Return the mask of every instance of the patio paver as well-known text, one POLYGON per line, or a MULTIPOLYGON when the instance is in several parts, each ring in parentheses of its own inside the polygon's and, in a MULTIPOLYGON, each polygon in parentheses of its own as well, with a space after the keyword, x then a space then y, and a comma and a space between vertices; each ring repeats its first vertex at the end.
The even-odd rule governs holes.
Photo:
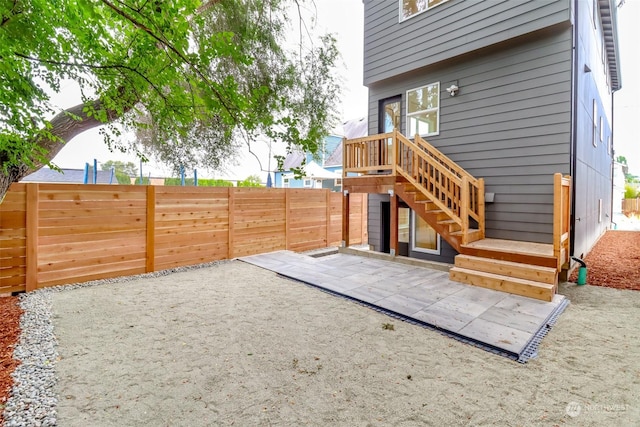
POLYGON ((405 265, 390 261, 345 254, 334 254, 317 258, 288 251, 278 251, 270 253, 239 258, 243 261, 356 301, 405 320, 438 330, 446 334, 520 361, 525 361, 536 352, 539 341, 568 302, 564 296, 556 295, 551 303, 450 281, 447 273, 423 267, 405 265))

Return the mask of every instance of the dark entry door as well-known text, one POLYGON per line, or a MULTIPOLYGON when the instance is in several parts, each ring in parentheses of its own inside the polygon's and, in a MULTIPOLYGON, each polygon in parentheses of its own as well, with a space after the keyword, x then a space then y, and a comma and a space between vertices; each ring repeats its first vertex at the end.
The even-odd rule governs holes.
POLYGON ((380 216, 381 222, 381 236, 381 252, 390 253, 390 229, 391 215, 390 202, 381 202, 381 212, 380 216))

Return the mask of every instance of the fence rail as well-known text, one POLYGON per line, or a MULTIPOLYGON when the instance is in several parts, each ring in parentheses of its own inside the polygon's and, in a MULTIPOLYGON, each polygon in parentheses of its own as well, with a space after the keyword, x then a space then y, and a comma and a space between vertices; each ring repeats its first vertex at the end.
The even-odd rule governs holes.
MULTIPOLYGON (((340 244, 342 219, 342 195, 328 190, 292 189, 132 186, 19 183, 13 185, 0 206, 0 293, 26 291, 50 286, 143 273, 284 249, 301 251, 340 244)), ((350 200, 350 245, 367 242, 366 194, 350 200)))

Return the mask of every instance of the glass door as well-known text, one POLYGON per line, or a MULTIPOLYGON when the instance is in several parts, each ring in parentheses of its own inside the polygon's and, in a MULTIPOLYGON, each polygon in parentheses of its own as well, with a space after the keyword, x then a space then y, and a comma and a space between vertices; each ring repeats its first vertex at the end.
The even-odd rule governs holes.
MULTIPOLYGON (((395 129, 400 129, 401 123, 401 97, 400 95, 380 101, 378 128, 379 133, 385 133, 393 131, 395 129)), ((392 139, 388 139, 386 145, 387 146, 380 145, 378 152, 378 160, 381 164, 390 165, 392 158, 392 139)))

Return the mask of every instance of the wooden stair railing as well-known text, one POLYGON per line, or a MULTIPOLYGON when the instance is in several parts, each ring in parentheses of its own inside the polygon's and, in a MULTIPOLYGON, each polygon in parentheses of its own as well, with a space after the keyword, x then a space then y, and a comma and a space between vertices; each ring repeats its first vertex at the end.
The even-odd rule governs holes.
POLYGON ((391 132, 343 141, 343 178, 347 178, 349 173, 380 174, 390 174, 401 180, 411 184, 413 188, 397 187, 414 209, 421 203, 424 208, 416 211, 453 246, 457 249, 462 245, 485 237, 484 181, 474 177, 418 135, 411 141, 396 130, 391 132), (477 224, 477 228, 471 228, 470 219, 477 224), (435 211, 435 215, 427 214, 428 210, 435 211), (420 193, 413 197, 410 193, 420 193), (425 205, 426 200, 433 205, 425 205))
POLYGON ((461 245, 484 238, 484 181, 474 177, 416 134, 415 143, 397 132, 395 146, 396 174, 402 177, 423 196, 423 200, 416 200, 416 196, 412 196, 413 188, 396 187, 401 196, 426 221, 455 248, 459 250, 461 245), (470 218, 477 222, 477 228, 470 227, 470 218), (431 202, 432 207, 424 202, 431 202), (447 216, 442 220, 442 213, 447 216), (415 205, 423 205, 422 209, 415 205))

